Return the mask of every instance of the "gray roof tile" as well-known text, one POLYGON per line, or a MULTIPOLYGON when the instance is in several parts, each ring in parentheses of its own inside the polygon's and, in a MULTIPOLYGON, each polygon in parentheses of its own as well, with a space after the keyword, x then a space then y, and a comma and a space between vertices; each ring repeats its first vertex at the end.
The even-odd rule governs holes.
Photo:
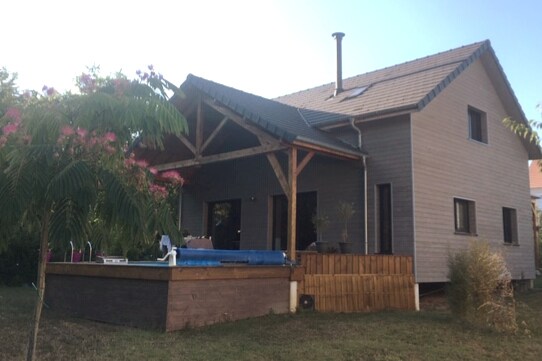
MULTIPOLYGON (((343 85, 344 91, 335 97, 332 97, 335 85, 331 83, 277 98, 275 100, 292 106, 330 112, 334 112, 358 117, 369 116, 391 112, 401 109, 407 109, 418 110, 441 91, 445 86, 465 69, 467 65, 480 56, 483 51, 489 47, 489 41, 484 41, 382 69, 352 77, 344 80, 343 85), (368 89, 359 96, 348 98, 352 90, 366 85, 368 89)), ((319 119, 312 125, 328 124, 332 121, 319 119)))
POLYGON ((309 122, 317 122, 323 119, 330 121, 344 120, 348 118, 346 115, 315 110, 301 109, 245 92, 189 74, 182 87, 185 91, 191 85, 208 96, 223 104, 243 117, 251 121, 281 140, 291 143, 298 140, 359 156, 363 153, 351 145, 340 140, 324 131, 310 126, 309 122))

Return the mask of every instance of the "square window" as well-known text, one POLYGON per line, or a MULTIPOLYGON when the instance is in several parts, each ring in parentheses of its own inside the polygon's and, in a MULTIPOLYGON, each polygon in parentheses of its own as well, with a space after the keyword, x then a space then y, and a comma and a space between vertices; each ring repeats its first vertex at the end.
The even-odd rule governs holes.
POLYGON ((483 113, 473 108, 468 107, 468 111, 469 131, 469 138, 476 141, 488 144, 487 135, 487 125, 485 113, 483 113))
POLYGON ((511 244, 518 244, 517 229, 517 218, 515 209, 503 207, 502 209, 503 221, 503 233, 504 243, 511 244))
POLYGON ((475 210, 475 202, 473 201, 458 198, 454 198, 454 213, 455 233, 463 233, 475 235, 476 233, 475 210))

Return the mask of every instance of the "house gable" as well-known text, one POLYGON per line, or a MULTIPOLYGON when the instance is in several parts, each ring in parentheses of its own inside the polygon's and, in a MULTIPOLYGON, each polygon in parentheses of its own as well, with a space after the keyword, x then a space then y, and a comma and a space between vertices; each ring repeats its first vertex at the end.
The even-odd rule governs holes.
POLYGON ((492 247, 505 255, 514 278, 534 278, 534 269, 532 261, 532 231, 527 167, 528 153, 520 139, 503 124, 502 120, 508 113, 483 59, 480 58, 472 64, 430 103, 419 112, 412 113, 412 144, 414 196, 414 216, 416 247, 416 275, 419 282, 441 282, 447 279, 447 256, 465 248, 472 239, 488 241, 492 247), (459 234, 454 231, 454 198, 467 200, 474 205, 475 235, 459 234), (503 207, 516 209, 519 245, 504 245, 502 218, 503 207), (482 112, 487 122, 487 144, 470 139, 468 113, 470 107, 482 112))
POLYGON ((310 126, 309 119, 346 119, 347 115, 316 110, 300 109, 216 83, 190 74, 180 88, 186 92, 197 92, 208 105, 225 114, 240 118, 274 137, 279 141, 308 148, 315 148, 322 152, 353 159, 359 159, 363 157, 364 153, 355 147, 336 138, 319 129, 310 126))

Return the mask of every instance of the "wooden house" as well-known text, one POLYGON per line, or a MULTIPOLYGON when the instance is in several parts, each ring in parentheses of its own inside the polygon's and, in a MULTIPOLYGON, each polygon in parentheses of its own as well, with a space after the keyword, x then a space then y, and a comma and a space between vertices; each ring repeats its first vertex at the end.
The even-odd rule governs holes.
POLYGON ((331 223, 323 232, 322 239, 332 242, 341 241, 342 223, 336 210, 340 201, 354 203, 355 214, 349 225, 349 237, 357 253, 406 255, 413 256, 416 283, 447 282, 447 261, 449 254, 466 247, 471 239, 485 240, 504 254, 515 279, 531 279, 535 277, 529 184, 528 159, 542 159, 540 149, 512 133, 501 121, 508 116, 524 123, 526 119, 489 41, 484 41, 343 80, 339 70, 336 82, 273 99, 267 99, 191 75, 181 85, 185 95, 172 100, 188 119, 190 132, 184 137, 168 139, 165 152, 138 149, 158 170, 179 169, 186 179, 179 202, 182 225, 194 235, 211 235, 216 248, 232 249, 285 249, 293 257, 317 239, 311 220, 314 214, 328 217, 331 223))

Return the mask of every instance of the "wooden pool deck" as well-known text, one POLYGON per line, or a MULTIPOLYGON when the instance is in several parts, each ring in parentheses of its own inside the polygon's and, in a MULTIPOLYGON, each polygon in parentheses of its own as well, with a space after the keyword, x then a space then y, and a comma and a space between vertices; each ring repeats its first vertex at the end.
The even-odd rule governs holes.
POLYGON ((243 266, 203 267, 159 267, 73 263, 49 263, 47 269, 46 302, 54 309, 58 309, 79 317, 106 322, 144 328, 172 331, 188 327, 196 327, 215 323, 265 315, 269 313, 289 313, 290 282, 301 280, 303 275, 302 268, 283 266, 243 266))
POLYGON ((48 263, 46 271, 47 281, 45 300, 51 308, 61 310, 78 317, 130 326, 170 331, 265 315, 269 313, 285 313, 295 310, 296 301, 302 296, 312 296, 315 311, 327 312, 365 312, 391 309, 414 310, 417 306, 412 257, 402 256, 300 253, 299 258, 300 266, 266 266, 228 265, 217 267, 158 267, 134 265, 114 265, 90 263, 48 263))

